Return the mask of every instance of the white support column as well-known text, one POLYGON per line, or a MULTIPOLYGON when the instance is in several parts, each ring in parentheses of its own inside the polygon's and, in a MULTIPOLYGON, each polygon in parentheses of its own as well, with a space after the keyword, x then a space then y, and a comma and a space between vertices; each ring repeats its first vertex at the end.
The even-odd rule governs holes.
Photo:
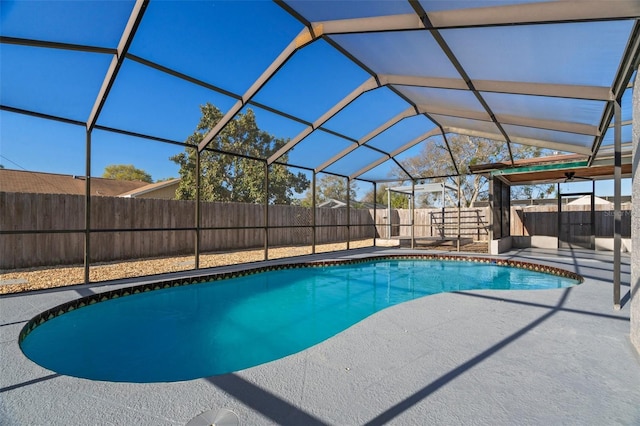
POLYGON ((460 177, 458 174, 457 179, 457 199, 458 197, 457 204, 457 250, 459 253, 460 249, 461 229, 461 184, 460 177))
POLYGON ((633 153, 632 206, 631 229, 632 248, 631 259, 630 302, 630 339, 638 354, 640 354, 640 169, 640 79, 636 76, 633 92, 633 122, 632 135, 633 153))
POLYGON ((620 310, 621 261, 621 224, 622 220, 621 209, 621 106, 619 101, 615 101, 614 112, 615 127, 614 132, 614 265, 613 288, 613 301, 615 310, 620 310))
POLYGON ((414 249, 415 247, 415 231, 414 227, 415 221, 415 182, 416 181, 412 180, 411 185, 410 208, 410 221, 411 229, 410 227, 411 235, 411 248, 414 249))
POLYGON ((388 234, 387 239, 391 239, 392 226, 391 223, 391 202, 390 189, 391 188, 387 187, 387 224, 388 234))

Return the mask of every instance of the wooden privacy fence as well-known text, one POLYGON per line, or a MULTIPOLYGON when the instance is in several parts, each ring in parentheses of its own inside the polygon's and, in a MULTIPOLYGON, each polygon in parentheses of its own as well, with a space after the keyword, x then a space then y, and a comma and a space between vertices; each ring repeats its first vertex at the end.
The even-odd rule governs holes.
MULTIPOLYGON (((184 201, 106 197, 91 197, 91 231, 90 246, 91 262, 98 262, 195 253, 195 201, 184 201)), ((0 193, 0 269, 9 269, 82 263, 84 256, 84 197, 75 195, 10 193, 0 193)), ((241 203, 202 203, 201 207, 201 223, 200 244, 201 252, 230 251, 265 247, 265 205, 241 203)), ((316 208, 315 243, 320 244, 374 237, 373 209, 316 208)), ((270 205, 268 213, 268 243, 270 247, 293 245, 311 245, 314 239, 313 210, 304 207, 283 205, 270 205)), ((511 209, 511 235, 534 235, 557 236, 557 206, 532 206, 511 209)), ((419 209, 415 209, 415 237, 455 237, 457 233, 457 209, 419 209)), ((488 239, 489 208, 461 209, 461 237, 483 241, 488 239)), ((613 237, 613 211, 611 207, 596 205, 595 237, 613 237)), ((411 211, 407 209, 391 210, 391 236, 410 236, 411 211)), ((387 209, 377 209, 375 216, 377 237, 389 238, 387 209)), ((573 222, 590 215, 588 206, 562 206, 569 213, 573 222)), ((631 208, 627 204, 622 211, 622 237, 630 237, 631 208)))
MULTIPOLYGON (((91 261, 96 262, 195 253, 195 220, 196 202, 190 201, 104 197, 92 197, 90 204, 91 235, 90 240, 91 261)), ((84 254, 84 196, 57 194, 0 193, 0 232, 25 231, 0 235, 0 269, 6 269, 83 263, 84 254), (47 233, 30 233, 30 231, 47 231, 47 233)), ((201 210, 200 252, 228 251, 265 247, 265 215, 264 204, 202 202, 201 210)), ((365 209, 340 209, 316 208, 316 244, 346 241, 348 234, 351 239, 373 238, 374 234, 372 211, 365 209)), ((309 245, 313 242, 313 217, 311 209, 297 206, 269 205, 268 219, 269 229, 268 246, 309 245)))
MULTIPOLYGON (((538 205, 525 207, 511 207, 511 236, 547 236, 558 237, 558 222, 557 205, 538 205)), ((612 205, 595 205, 595 237, 614 237, 614 211, 612 205)), ((591 205, 563 205, 561 211, 570 215, 569 220, 574 223, 591 223, 591 205)), ((631 205, 627 203, 622 205, 622 213, 621 234, 622 238, 629 238, 631 233, 631 205)))

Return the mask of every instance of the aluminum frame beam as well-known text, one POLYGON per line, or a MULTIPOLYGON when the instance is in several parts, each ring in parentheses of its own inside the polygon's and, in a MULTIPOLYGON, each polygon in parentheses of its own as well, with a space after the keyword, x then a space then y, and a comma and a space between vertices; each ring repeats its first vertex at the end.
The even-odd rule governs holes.
POLYGON ((0 44, 7 44, 34 47, 75 51, 116 55, 118 53, 116 48, 109 48, 94 46, 50 41, 4 36, 0 36, 0 44))
POLYGON ((345 149, 313 170, 317 173, 323 170, 333 164, 359 147, 363 145, 372 139, 401 121, 405 118, 418 115, 417 111, 412 107, 406 108, 406 110, 395 116, 366 135, 351 146, 345 149))
MULTIPOLYGON (((614 2, 598 0, 567 0, 560 2, 538 2, 530 4, 520 4, 426 12, 432 29, 468 28, 489 26, 524 25, 594 21, 621 19, 636 19, 640 14, 640 4, 634 0, 621 0, 614 2)), ((330 35, 379 32, 386 31, 401 31, 426 29, 424 23, 413 14, 399 14, 395 15, 312 22, 311 26, 317 34, 330 35)))
POLYGON ((483 108, 497 127, 500 132, 503 136, 507 146, 511 163, 513 164, 514 160, 511 148, 511 142, 509 136, 505 131, 502 126, 497 120, 493 112, 480 93, 474 86, 472 80, 447 43, 438 30, 432 24, 429 17, 420 3, 416 0, 409 0, 417 15, 421 18, 424 25, 455 69, 465 82, 483 108))
POLYGON ((116 78, 137 30, 150 0, 137 0, 134 6, 130 16, 117 47, 116 52, 113 57, 88 119, 86 126, 88 131, 91 131, 95 125, 97 120, 116 78))
POLYGON ((442 115, 452 117, 481 121, 492 122, 491 118, 486 111, 476 111, 468 109, 464 109, 435 105, 418 104, 417 107, 420 112, 426 114, 442 115))
POLYGON ((589 167, 597 155, 607 129, 610 125, 615 113, 615 103, 623 98, 624 92, 628 87, 633 73, 640 64, 640 21, 636 20, 621 62, 612 85, 611 90, 615 100, 609 102, 602 117, 600 125, 601 136, 595 138, 590 159, 589 160, 589 167))
MULTIPOLYGON (((536 83, 503 81, 489 80, 473 80, 474 87, 481 92, 539 96, 589 100, 610 101, 615 99, 609 87, 592 86, 536 83)), ((463 90, 469 90, 463 79, 450 78, 384 74, 378 76, 381 83, 396 86, 408 86, 463 90)))
POLYGON ((205 135, 203 139, 198 145, 198 150, 202 151, 222 130, 240 111, 256 94, 277 72, 299 49, 312 42, 318 38, 312 33, 306 26, 283 50, 278 56, 256 80, 252 85, 232 107, 227 112, 219 122, 205 135))
POLYGON ((316 129, 320 127, 361 95, 369 91, 380 87, 379 84, 374 77, 370 77, 358 87, 337 103, 327 111, 310 126, 306 128, 300 133, 267 159, 267 164, 271 164, 276 161, 303 140, 316 129))
POLYGON ((598 127, 586 124, 572 122, 549 120, 545 120, 533 118, 529 118, 520 116, 504 115, 499 114, 495 116, 500 122, 504 124, 521 126, 533 128, 557 131, 578 134, 593 136, 600 136, 600 132, 598 127))
MULTIPOLYGON (((590 148, 578 145, 548 141, 519 137, 511 137, 511 141, 515 143, 560 151, 565 151, 588 155, 592 154, 590 148)), ((444 129, 447 133, 455 133, 468 136, 484 138, 499 141, 504 141, 501 135, 485 132, 472 130, 450 126, 445 126, 444 129)))
MULTIPOLYGON (((364 168, 349 176, 349 178, 353 179, 357 178, 361 175, 374 168, 386 161, 393 158, 399 154, 403 152, 421 142, 433 136, 440 134, 441 130, 440 128, 436 128, 431 130, 416 138, 399 148, 387 154, 388 157, 384 157, 372 163, 364 168)), ((407 173, 409 180, 412 177, 407 173)))

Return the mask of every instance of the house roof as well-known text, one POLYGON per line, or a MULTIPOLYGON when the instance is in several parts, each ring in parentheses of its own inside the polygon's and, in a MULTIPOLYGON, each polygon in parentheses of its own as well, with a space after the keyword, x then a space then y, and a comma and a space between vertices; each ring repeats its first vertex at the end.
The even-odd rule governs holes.
MULTIPOLYGON (((591 203, 591 195, 585 195, 568 203, 570 205, 590 205, 591 203)), ((597 205, 613 205, 613 203, 600 197, 595 196, 593 202, 597 205)))
POLYGON ((118 195, 121 197, 129 197, 134 198, 141 195, 164 188, 174 185, 176 185, 180 182, 180 178, 167 179, 169 180, 149 184, 118 195))
MULTIPOLYGON (((80 176, 7 169, 0 169, 0 191, 5 192, 32 193, 62 194, 85 195, 86 182, 85 178, 80 176)), ((91 177, 91 195, 98 196, 117 196, 123 193, 147 186, 147 182, 137 181, 130 181, 91 177)))

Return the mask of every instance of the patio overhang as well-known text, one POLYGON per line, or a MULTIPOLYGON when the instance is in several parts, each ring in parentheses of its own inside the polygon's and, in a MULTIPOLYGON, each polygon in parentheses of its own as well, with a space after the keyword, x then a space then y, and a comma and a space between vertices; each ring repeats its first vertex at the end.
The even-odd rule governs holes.
MULTIPOLYGON (((615 175, 615 167, 613 158, 602 157, 592 165, 588 166, 588 157, 579 155, 561 155, 557 156, 518 160, 512 165, 506 162, 501 162, 469 166, 473 174, 486 174, 499 179, 511 186, 574 182, 595 180, 614 179, 615 175)), ((632 158, 630 153, 622 156, 622 178, 630 178, 632 173, 632 158)))

